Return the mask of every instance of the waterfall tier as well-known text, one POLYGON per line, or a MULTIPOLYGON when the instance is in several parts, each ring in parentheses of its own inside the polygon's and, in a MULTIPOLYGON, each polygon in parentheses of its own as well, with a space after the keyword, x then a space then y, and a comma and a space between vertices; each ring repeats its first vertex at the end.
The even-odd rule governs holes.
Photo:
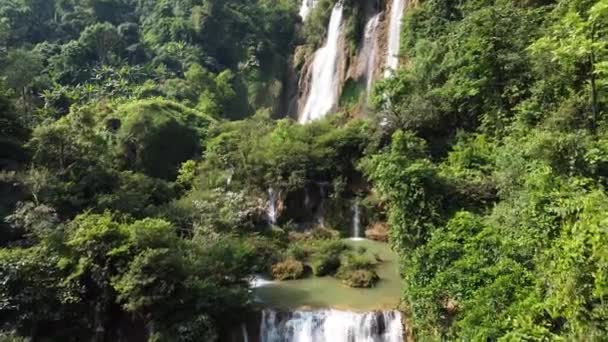
POLYGON ((334 108, 338 102, 339 90, 338 60, 343 9, 342 3, 338 2, 333 8, 329 24, 326 44, 316 52, 314 58, 311 70, 311 84, 309 93, 303 110, 300 115, 299 122, 306 123, 321 118, 334 108))
POLYGON ((307 20, 306 19, 310 13, 314 8, 318 1, 319 0, 302 0, 299 13, 302 19, 303 20, 307 20))
POLYGON ((400 40, 403 17, 406 5, 406 0, 393 0, 391 10, 388 34, 388 42, 386 66, 387 70, 385 75, 387 76, 391 75, 392 71, 396 70, 399 64, 400 40))
POLYGON ((270 225, 275 225, 277 222, 277 202, 278 200, 277 195, 274 189, 269 187, 268 192, 269 199, 268 201, 268 205, 266 211, 267 220, 270 225))
POLYGON ((403 327, 401 319, 401 314, 397 311, 385 311, 361 313, 332 310, 310 311, 279 312, 270 310, 265 310, 262 315, 260 330, 260 342, 403 342, 403 327))
POLYGON ((360 54, 364 59, 365 63, 363 67, 365 68, 366 88, 367 97, 369 97, 373 85, 374 77, 374 72, 376 68, 376 59, 378 52, 378 38, 379 30, 378 30, 380 21, 381 13, 378 13, 367 22, 364 32, 364 40, 362 49, 360 54))

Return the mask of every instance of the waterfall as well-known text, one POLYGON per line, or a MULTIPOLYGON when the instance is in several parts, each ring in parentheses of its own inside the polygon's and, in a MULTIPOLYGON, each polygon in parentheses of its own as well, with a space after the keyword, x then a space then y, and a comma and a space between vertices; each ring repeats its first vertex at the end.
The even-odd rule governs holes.
POLYGON ((249 342, 248 334, 247 329, 245 324, 241 324, 241 331, 243 338, 243 342, 249 342))
POLYGON ((361 71, 362 68, 366 81, 366 91, 368 98, 370 97, 374 79, 374 73, 376 65, 376 59, 378 52, 378 36, 379 30, 378 30, 381 14, 382 13, 378 13, 367 22, 364 32, 364 39, 360 54, 362 63, 359 67, 361 71))
POLYGON ((353 214, 352 223, 352 239, 357 240, 358 240, 363 238, 361 234, 360 227, 360 209, 358 203, 355 202, 352 207, 353 214))
POLYGON ((327 197, 327 188, 330 184, 323 182, 319 183, 318 182, 319 189, 319 193, 320 197, 318 206, 317 210, 315 214, 317 221, 318 226, 323 227, 325 227, 325 201, 327 197))
POLYGON ((269 199, 268 206, 266 212, 268 223, 271 225, 275 225, 277 221, 277 196, 273 188, 269 188, 268 191, 269 199))
POLYGON ((260 329, 260 342, 403 342, 403 328, 401 320, 401 314, 397 311, 390 311, 359 313, 333 310, 278 312, 271 310, 265 310, 262 314, 262 319, 260 329))
POLYGON ((299 13, 303 21, 307 18, 310 13, 315 6, 317 4, 318 0, 302 0, 302 4, 301 4, 299 13))
POLYGON ((300 115, 299 122, 306 123, 321 118, 334 108, 338 101, 339 89, 339 80, 337 67, 338 63, 339 51, 340 30, 342 21, 343 4, 339 1, 333 8, 329 24, 327 40, 325 46, 316 51, 313 62, 311 72, 311 81, 310 90, 303 110, 300 115))
POLYGON ((393 71, 397 69, 399 63, 400 41, 401 32, 403 15, 406 7, 406 0, 393 0, 391 10, 390 20, 388 34, 388 46, 385 76, 390 76, 393 71))

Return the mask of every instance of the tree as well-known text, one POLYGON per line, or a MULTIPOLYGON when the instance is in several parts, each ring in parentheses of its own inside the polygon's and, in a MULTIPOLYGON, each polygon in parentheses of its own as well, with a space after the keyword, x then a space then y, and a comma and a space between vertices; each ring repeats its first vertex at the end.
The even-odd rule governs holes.
POLYGON ((40 56, 34 52, 21 48, 13 49, 8 52, 4 69, 4 73, 7 78, 7 85, 20 93, 21 97, 23 111, 21 112, 27 119, 23 121, 31 124, 32 113, 30 113, 29 104, 30 101, 27 97, 34 80, 42 70, 43 66, 40 56))
POLYGON ((552 25, 548 34, 537 41, 531 48, 538 58, 542 58, 542 63, 546 63, 548 58, 555 68, 542 67, 547 72, 558 71, 565 78, 570 78, 569 86, 574 86, 577 77, 588 83, 589 105, 591 115, 588 120, 592 129, 597 127, 599 116, 605 105, 605 93, 603 85, 606 81, 606 64, 605 60, 608 56, 608 43, 604 38, 608 32, 608 1, 602 0, 591 4, 584 1, 562 1, 556 9, 554 15, 559 16, 559 21, 552 25))

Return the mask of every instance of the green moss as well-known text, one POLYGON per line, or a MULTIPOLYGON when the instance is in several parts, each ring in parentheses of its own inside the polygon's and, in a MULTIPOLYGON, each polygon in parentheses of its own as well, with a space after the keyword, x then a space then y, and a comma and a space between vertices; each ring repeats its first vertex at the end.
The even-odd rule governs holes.
POLYGON ((348 79, 345 84, 342 90, 342 94, 340 100, 340 106, 344 108, 355 106, 360 102, 362 96, 365 92, 365 85, 352 79, 348 79))

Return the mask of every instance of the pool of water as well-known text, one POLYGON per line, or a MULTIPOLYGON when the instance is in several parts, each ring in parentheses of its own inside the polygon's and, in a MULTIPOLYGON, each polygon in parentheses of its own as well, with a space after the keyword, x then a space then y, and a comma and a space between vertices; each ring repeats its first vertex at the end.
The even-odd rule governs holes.
POLYGON ((383 260, 375 270, 381 279, 373 289, 355 289, 342 284, 340 280, 332 277, 310 277, 305 279, 277 282, 267 282, 254 289, 255 299, 267 307, 288 309, 301 308, 332 308, 344 310, 365 311, 393 309, 397 307, 399 303, 401 285, 398 269, 398 257, 387 244, 368 240, 346 240, 347 243, 354 247, 364 246, 367 250, 366 252, 372 259, 375 253, 383 260))

